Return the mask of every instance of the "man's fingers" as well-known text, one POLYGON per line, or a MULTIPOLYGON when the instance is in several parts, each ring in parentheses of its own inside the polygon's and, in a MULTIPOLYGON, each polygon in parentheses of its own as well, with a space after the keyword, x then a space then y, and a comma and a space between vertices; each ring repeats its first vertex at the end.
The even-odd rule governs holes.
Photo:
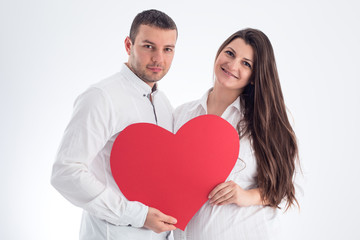
POLYGON ((175 226, 171 224, 166 224, 165 222, 166 227, 167 225, 167 230, 165 231, 169 231, 174 230, 177 228, 175 226))
POLYGON ((161 220, 166 223, 171 224, 175 224, 177 223, 177 219, 176 219, 173 217, 166 215, 162 213, 161 220))
POLYGON ((158 210, 157 209, 159 216, 159 220, 160 220, 166 223, 171 224, 175 224, 177 223, 177 219, 171 216, 165 214, 158 210))
POLYGON ((165 217, 164 222, 165 222, 169 224, 176 224, 177 223, 177 219, 173 218, 175 217, 167 216, 166 214, 166 219, 165 217))
POLYGON ((174 218, 165 214, 158 210, 154 208, 149 207, 148 214, 144 224, 144 227, 154 231, 154 232, 159 233, 161 232, 175 230, 176 228, 173 224, 177 224, 177 220, 174 218))

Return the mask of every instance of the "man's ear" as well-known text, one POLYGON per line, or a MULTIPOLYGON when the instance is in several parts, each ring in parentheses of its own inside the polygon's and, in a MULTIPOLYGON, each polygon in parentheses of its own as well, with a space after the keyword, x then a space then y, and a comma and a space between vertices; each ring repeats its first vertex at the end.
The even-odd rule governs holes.
POLYGON ((132 44, 130 37, 126 37, 125 41, 124 42, 126 51, 128 55, 130 55, 131 49, 133 45, 132 44))

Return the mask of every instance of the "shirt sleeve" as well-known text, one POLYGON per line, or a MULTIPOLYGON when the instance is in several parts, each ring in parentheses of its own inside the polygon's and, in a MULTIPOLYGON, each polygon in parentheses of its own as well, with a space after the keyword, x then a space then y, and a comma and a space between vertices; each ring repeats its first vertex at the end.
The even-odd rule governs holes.
POLYGON ((105 169, 99 169, 96 175, 90 169, 91 163, 112 136, 114 127, 114 115, 110 98, 103 90, 96 88, 90 88, 86 92, 79 96, 75 102, 73 115, 66 129, 57 154, 52 173, 51 182, 54 187, 67 199, 73 204, 82 208, 97 217, 115 225, 131 225, 135 227, 143 227, 148 210, 148 207, 139 202, 129 201, 121 195, 121 193, 106 186, 105 181, 100 177, 105 176, 105 169))

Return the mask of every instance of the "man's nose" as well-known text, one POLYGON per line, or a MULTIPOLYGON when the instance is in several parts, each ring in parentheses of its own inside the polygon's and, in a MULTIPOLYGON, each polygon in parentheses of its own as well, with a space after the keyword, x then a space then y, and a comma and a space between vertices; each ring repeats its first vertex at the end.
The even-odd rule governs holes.
POLYGON ((154 62, 159 62, 160 64, 163 60, 163 53, 161 51, 157 51, 153 53, 151 61, 152 60, 154 62))

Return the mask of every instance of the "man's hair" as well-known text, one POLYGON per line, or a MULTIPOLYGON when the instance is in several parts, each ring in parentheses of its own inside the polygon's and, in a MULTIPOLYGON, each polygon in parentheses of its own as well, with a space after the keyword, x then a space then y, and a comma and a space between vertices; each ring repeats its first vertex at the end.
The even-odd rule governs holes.
POLYGON ((140 25, 146 25, 159 28, 161 29, 170 30, 176 30, 177 33, 177 28, 175 22, 166 14, 158 10, 152 9, 151 10, 147 10, 140 13, 135 17, 132 23, 130 30, 130 34, 129 36, 133 44, 135 43, 135 39, 138 33, 140 25))

